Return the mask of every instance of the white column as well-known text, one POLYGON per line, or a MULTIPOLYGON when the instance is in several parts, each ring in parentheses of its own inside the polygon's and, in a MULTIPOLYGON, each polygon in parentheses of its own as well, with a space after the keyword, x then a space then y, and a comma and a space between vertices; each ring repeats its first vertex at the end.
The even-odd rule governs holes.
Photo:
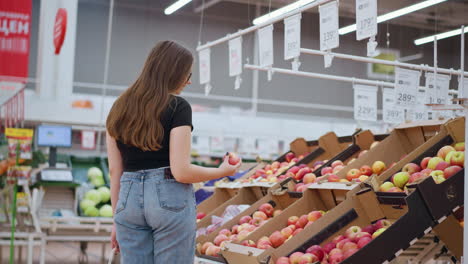
POLYGON ((38 83, 36 89, 41 99, 62 99, 67 98, 71 95, 73 87, 74 64, 75 50, 75 44, 78 4, 78 0, 49 0, 45 1, 41 1, 40 10, 39 38, 38 43, 37 75, 38 83), (54 32, 54 26, 56 14, 59 8, 65 8, 67 12, 67 25, 65 39, 59 55, 54 54, 53 34, 54 32))

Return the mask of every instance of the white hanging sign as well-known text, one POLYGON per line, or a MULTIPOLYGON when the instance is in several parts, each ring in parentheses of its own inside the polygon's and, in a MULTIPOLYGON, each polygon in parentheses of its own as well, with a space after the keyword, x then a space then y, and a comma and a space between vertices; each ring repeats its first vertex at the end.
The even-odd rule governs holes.
POLYGON ((433 72, 427 72, 425 78, 426 76, 426 89, 425 104, 448 104, 447 100, 448 96, 448 92, 450 81, 450 76, 446 75, 437 74, 437 81, 435 81, 434 74, 433 72))
POLYGON ((261 67, 265 67, 272 66, 273 64, 273 26, 272 24, 258 30, 259 50, 259 59, 260 65, 261 67))
POLYGON ((357 84, 353 86, 354 90, 354 120, 373 121, 377 121, 377 87, 373 86, 363 85, 357 84))
POLYGON ((329 3, 319 6, 320 20, 320 51, 326 51, 335 48, 339 47, 339 35, 338 31, 339 27, 338 19, 339 15, 338 10, 338 1, 334 1, 329 3))
POLYGON ((428 110, 426 105, 425 104, 425 92, 423 91, 418 91, 418 95, 416 101, 418 102, 417 103, 414 109, 412 110, 411 115, 411 120, 416 121, 428 120, 428 110))
POLYGON ((468 78, 464 78, 463 82, 463 86, 465 87, 462 87, 461 77, 459 77, 458 80, 459 83, 458 88, 459 94, 458 98, 467 98, 468 96, 468 78), (461 90, 461 95, 460 93, 461 90))
POLYGON ((199 62, 200 80, 200 84, 208 84, 210 81, 211 76, 210 71, 210 49, 208 48, 200 51, 199 52, 199 62))
POLYGON ((394 89, 384 88, 383 91, 383 121, 386 123, 394 124, 398 124, 404 122, 405 118, 403 109, 395 104, 395 93, 394 89))
POLYGON ((418 71, 411 70, 399 68, 397 67, 395 70, 395 105, 406 108, 413 108, 416 104, 416 100, 417 92, 419 88, 420 76, 420 72, 418 71))
POLYGON ((93 150, 96 148, 96 131, 84 130, 85 131, 81 131, 81 147, 82 149, 93 150))
POLYGON ((231 77, 239 75, 242 73, 242 37, 238 37, 233 39, 229 41, 229 74, 231 77))
POLYGON ((374 36, 377 34, 377 0, 356 0, 356 36, 357 40, 360 40, 374 36))
POLYGON ((301 34, 301 13, 300 13, 293 16, 289 17, 284 20, 285 29, 284 30, 284 59, 287 60, 299 57, 300 56, 301 34))

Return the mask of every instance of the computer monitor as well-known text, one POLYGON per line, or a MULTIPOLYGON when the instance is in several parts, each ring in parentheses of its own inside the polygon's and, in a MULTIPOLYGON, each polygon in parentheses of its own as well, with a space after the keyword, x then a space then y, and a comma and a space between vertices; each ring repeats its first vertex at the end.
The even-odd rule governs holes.
POLYGON ((37 142, 38 146, 45 147, 50 147, 49 156, 49 167, 55 167, 56 163, 57 147, 68 148, 72 146, 72 131, 71 127, 67 126, 43 125, 37 126, 37 142))

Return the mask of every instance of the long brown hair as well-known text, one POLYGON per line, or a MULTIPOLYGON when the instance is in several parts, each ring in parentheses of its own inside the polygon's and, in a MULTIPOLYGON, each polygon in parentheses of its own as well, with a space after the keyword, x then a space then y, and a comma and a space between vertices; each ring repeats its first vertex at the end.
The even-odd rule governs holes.
POLYGON ((190 51, 178 44, 172 41, 163 41, 158 43, 151 51, 138 78, 114 103, 107 118, 106 125, 108 133, 114 138, 126 144, 134 146, 146 151, 155 151, 160 149, 164 135, 164 128, 161 122, 161 117, 165 110, 168 106, 173 93, 182 87, 190 74, 193 61, 193 57, 190 51))

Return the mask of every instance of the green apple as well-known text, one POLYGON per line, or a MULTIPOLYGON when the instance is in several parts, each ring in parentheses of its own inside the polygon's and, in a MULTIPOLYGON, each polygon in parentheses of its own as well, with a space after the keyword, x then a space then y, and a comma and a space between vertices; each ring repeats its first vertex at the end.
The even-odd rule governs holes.
POLYGON ((439 170, 434 170, 436 171, 432 171, 430 174, 436 183, 440 183, 445 180, 444 173, 443 171, 439 170), (443 177, 443 181, 442 179, 443 177))
POLYGON ((373 233, 372 238, 373 239, 374 239, 384 232, 384 230, 385 232, 387 228, 381 228, 377 230, 373 233))
POLYGON ((383 192, 387 192, 390 189, 396 186, 393 183, 389 182, 384 182, 380 187, 379 191, 383 192))
POLYGON ((453 154, 457 152, 454 150, 455 151, 450 151, 445 157, 445 161, 450 164, 450 161, 453 154))
POLYGON ((438 157, 434 157, 430 159, 427 167, 429 169, 435 170, 436 167, 438 163, 444 161, 442 158, 438 157))
POLYGON ((399 172, 393 176, 393 182, 395 186, 400 188, 400 189, 404 188, 404 187, 407 183, 409 181, 410 175, 408 172, 399 172))

